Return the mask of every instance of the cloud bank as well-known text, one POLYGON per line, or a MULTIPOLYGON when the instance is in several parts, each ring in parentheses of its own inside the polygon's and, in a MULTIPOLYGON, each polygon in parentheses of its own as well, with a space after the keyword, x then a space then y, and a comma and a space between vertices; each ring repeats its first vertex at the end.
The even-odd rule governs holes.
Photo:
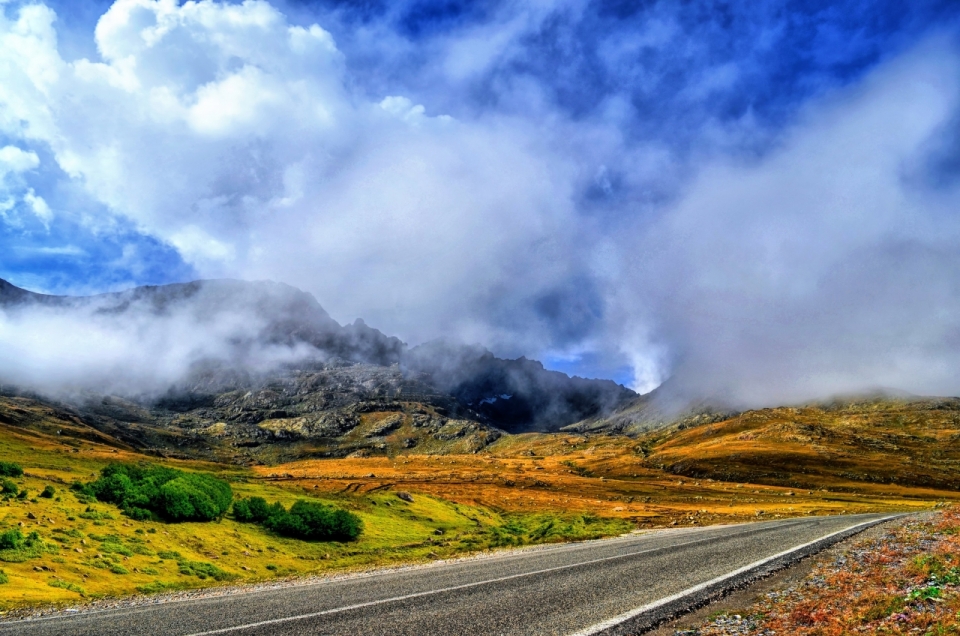
MULTIPOLYGON (((600 3, 493 4, 485 11, 416 12, 416 2, 369 10, 246 2, 116 0, 95 24, 95 53, 71 59, 61 51, 60 38, 78 36, 57 24, 57 9, 41 4, 0 4, 0 221, 21 248, 90 252, 65 241, 67 229, 118 245, 109 267, 130 274, 163 271, 150 254, 176 255, 170 275, 278 280, 307 290, 342 322, 358 317, 413 344, 442 335, 486 344, 502 355, 546 357, 584 374, 628 368, 624 381, 647 391, 669 376, 686 392, 757 405, 886 386, 922 393, 960 393, 957 279, 960 53, 947 11, 909 14, 894 26, 858 15, 782 11, 764 4, 732 8, 733 17, 657 3, 642 11, 616 11, 600 3)), ((26 324, 6 322, 0 332, 0 356, 21 360, 24 373, 41 374, 53 364, 40 341, 58 326, 38 323, 19 341, 26 324)), ((112 370, 145 362, 97 352, 97 329, 62 355, 73 366, 112 370)), ((55 287, 90 289, 79 273, 55 287)))
POLYGON ((150 401, 171 391, 248 383, 285 365, 328 359, 329 354, 303 339, 291 338, 289 332, 310 331, 340 333, 340 329, 310 297, 285 285, 261 282, 243 285, 234 281, 213 281, 206 284, 153 288, 146 293, 108 294, 77 299, 59 298, 14 302, 0 309, 0 340, 4 354, 0 362, 0 385, 71 399, 102 395, 114 395, 150 401), (297 327, 287 326, 290 316, 296 316, 297 327))

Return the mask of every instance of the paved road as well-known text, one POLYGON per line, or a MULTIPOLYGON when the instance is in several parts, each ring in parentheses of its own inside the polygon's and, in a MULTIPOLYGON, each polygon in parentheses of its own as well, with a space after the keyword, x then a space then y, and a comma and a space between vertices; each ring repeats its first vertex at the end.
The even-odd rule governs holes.
POLYGON ((64 636, 237 634, 243 636, 290 634, 450 636, 462 634, 588 634, 617 623, 636 609, 682 592, 789 549, 882 517, 878 514, 812 518, 651 533, 595 542, 563 545, 498 557, 355 577, 300 586, 38 620, 0 623, 0 635, 37 636, 64 636))

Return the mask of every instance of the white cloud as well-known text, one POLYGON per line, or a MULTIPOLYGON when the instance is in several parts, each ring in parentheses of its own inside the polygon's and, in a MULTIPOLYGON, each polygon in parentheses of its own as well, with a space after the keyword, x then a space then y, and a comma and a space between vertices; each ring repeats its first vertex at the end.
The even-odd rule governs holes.
POLYGON ((331 36, 319 26, 294 27, 268 2, 219 3, 207 0, 182 4, 169 0, 118 0, 99 21, 95 35, 103 60, 62 61, 57 54, 52 12, 40 6, 21 10, 18 19, 0 23, 0 38, 24 37, 46 62, 35 69, 13 59, 0 66, 0 87, 16 80, 33 100, 0 122, 27 121, 27 132, 17 124, 0 125, 0 131, 49 144, 59 165, 96 200, 175 246, 203 276, 229 275, 282 280, 313 292, 339 318, 358 317, 412 340, 475 331, 492 298, 531 297, 560 282, 576 261, 573 180, 579 168, 521 120, 457 122, 394 94, 370 102, 348 90, 341 56, 331 36), (550 251, 566 257, 543 263, 550 251))
POLYGON ((960 107, 960 60, 947 42, 935 40, 874 73, 861 84, 812 105, 773 154, 753 162, 715 161, 705 166, 685 196, 663 214, 657 223, 633 232, 631 266, 646 274, 629 288, 632 299, 624 302, 624 324, 638 324, 643 337, 654 323, 659 341, 670 345, 679 382, 692 392, 705 391, 750 404, 766 404, 885 387, 922 393, 955 394, 960 390, 960 358, 954 345, 960 329, 960 305, 954 290, 960 288, 960 265, 955 248, 960 239, 957 192, 934 193, 907 178, 907 167, 931 139, 937 139, 960 107))
POLYGON ((25 151, 15 146, 7 146, 0 148, 0 181, 8 174, 14 174, 36 169, 39 165, 39 159, 36 153, 25 151))
MULTIPOLYGON (((160 395, 189 375, 199 365, 224 364, 228 369, 257 373, 319 353, 304 344, 293 346, 270 343, 263 333, 277 307, 291 298, 282 286, 262 286, 232 290, 233 306, 223 306, 221 294, 231 292, 229 284, 210 287, 170 302, 159 312, 153 303, 99 296, 71 307, 26 306, 0 313, 0 381, 48 393, 69 395, 92 391, 134 397, 160 395)), ((56 253, 74 255, 78 252, 67 246, 56 253)))
POLYGON ((46 201, 40 196, 35 194, 34 190, 31 187, 24 196, 24 200, 38 219, 47 227, 53 219, 53 213, 46 201))

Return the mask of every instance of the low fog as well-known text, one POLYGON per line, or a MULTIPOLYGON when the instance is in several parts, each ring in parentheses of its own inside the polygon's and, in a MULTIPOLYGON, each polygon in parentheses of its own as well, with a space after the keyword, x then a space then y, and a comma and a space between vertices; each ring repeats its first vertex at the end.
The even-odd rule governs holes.
POLYGON ((27 390, 65 399, 79 399, 87 395, 114 395, 150 401, 172 390, 188 390, 212 371, 227 371, 227 377, 252 379, 296 363, 325 360, 329 353, 295 337, 296 330, 322 333, 341 330, 312 299, 286 286, 262 283, 245 286, 232 281, 215 281, 186 288, 176 287, 174 294, 163 288, 148 289, 142 295, 124 294, 75 299, 66 298, 30 299, 0 309, 0 382, 10 389, 27 390), (295 327, 283 329, 292 316, 298 321, 295 327))
MULTIPOLYGON (((492 10, 488 21, 415 47, 383 19, 349 30, 336 10, 298 22, 267 1, 236 4, 118 0, 85 36, 58 25, 54 8, 0 4, 0 173, 3 222, 26 233, 53 232, 62 218, 94 236, 109 236, 121 222, 172 248, 197 277, 280 281, 310 293, 342 324, 360 319, 414 346, 440 337, 489 347, 500 356, 538 358, 583 375, 611 374, 643 393, 669 378, 676 394, 742 406, 764 406, 880 389, 935 395, 960 395, 960 54, 956 35, 948 30, 925 32, 844 82, 815 78, 800 103, 766 118, 750 108, 725 119, 710 109, 711 100, 755 71, 753 58, 715 67, 696 48, 716 35, 708 26, 686 27, 663 6, 633 33, 597 34, 597 58, 618 85, 589 109, 557 97, 568 78, 534 74, 534 36, 590 13, 584 4, 559 2, 492 10), (631 56, 644 46, 654 60, 687 54, 692 69, 686 85, 672 88, 631 56), (652 104, 647 115, 630 110, 642 89, 652 104)), ((265 325, 256 310, 219 308, 109 313, 99 300, 79 309, 45 305, 0 314, 0 379, 27 386, 129 393, 157 390, 179 381, 203 359, 255 370, 301 360, 317 351, 258 337, 265 325)), ((133 285, 127 280, 56 282, 36 274, 11 281, 43 290, 113 290, 133 285)), ((131 276, 145 265, 132 244, 115 267, 131 276)), ((61 242, 48 249, 85 251, 82 245, 61 242)))
POLYGON ((664 346, 675 390, 727 398, 737 404, 769 405, 887 388, 929 395, 954 395, 960 392, 960 251, 960 220, 955 214, 960 199, 954 175, 936 161, 955 144, 959 67, 953 50, 937 39, 883 68, 852 90, 839 92, 812 106, 772 153, 756 161, 714 161, 706 165, 678 202, 647 228, 637 228, 634 253, 625 266, 642 275, 619 296, 625 304, 625 329, 640 315, 650 342, 664 346))

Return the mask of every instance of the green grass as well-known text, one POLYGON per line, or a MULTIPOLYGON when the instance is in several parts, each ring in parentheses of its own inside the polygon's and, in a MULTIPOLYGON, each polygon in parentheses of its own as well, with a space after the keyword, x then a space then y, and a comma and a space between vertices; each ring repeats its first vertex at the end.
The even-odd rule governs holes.
POLYGON ((383 490, 364 495, 346 493, 317 496, 315 491, 260 479, 246 469, 203 462, 169 461, 143 457, 86 442, 59 439, 0 426, 0 461, 18 461, 26 473, 13 479, 18 491, 43 492, 49 485, 57 496, 32 499, 0 498, 0 533, 19 528, 25 537, 34 531, 40 536, 31 545, 0 551, 8 584, 0 587, 0 611, 23 606, 76 603, 80 599, 142 594, 348 570, 452 557, 475 551, 571 539, 587 539, 631 530, 631 523, 586 515, 506 514, 479 506, 461 505, 420 493, 410 502, 399 499, 394 492, 383 490), (218 521, 174 523, 130 519, 112 504, 101 503, 69 488, 74 481, 90 482, 109 462, 147 460, 187 471, 208 472, 230 482, 236 497, 261 497, 289 508, 300 499, 345 509, 361 519, 364 531, 356 541, 304 541, 278 535, 254 524, 236 522, 229 516, 218 521))

